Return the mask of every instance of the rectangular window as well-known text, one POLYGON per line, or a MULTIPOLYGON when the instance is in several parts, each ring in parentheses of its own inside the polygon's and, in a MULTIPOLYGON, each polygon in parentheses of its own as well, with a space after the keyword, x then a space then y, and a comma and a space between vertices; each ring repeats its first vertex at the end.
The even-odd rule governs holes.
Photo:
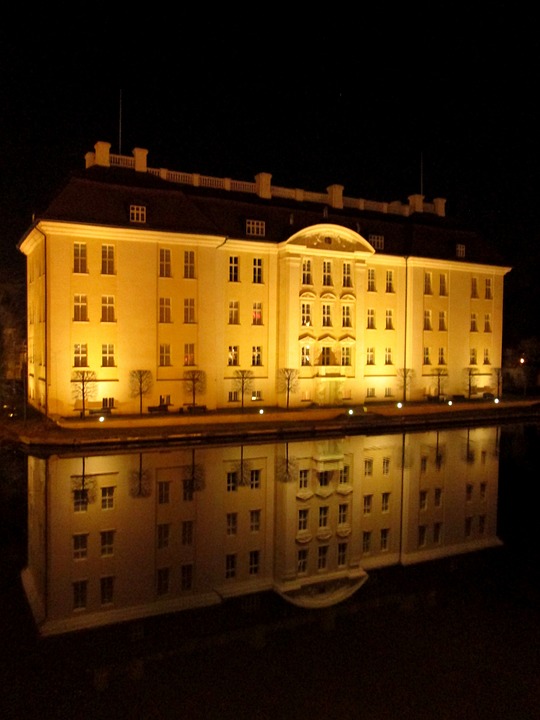
POLYGON ((393 310, 391 309, 386 309, 386 314, 385 329, 390 330, 394 329, 393 320, 393 310))
POLYGON ((375 310, 372 308, 368 308, 367 311, 367 329, 375 329, 375 310))
POLYGON ((184 343, 184 366, 191 366, 195 365, 195 343, 184 343))
POLYGON ((420 490, 419 495, 419 509, 422 510, 426 510, 427 508, 428 495, 428 491, 426 490, 420 490))
POLYGON ((491 278, 486 278, 485 281, 485 299, 492 299, 492 282, 491 278))
POLYGON ((239 324, 239 301, 229 301, 228 322, 230 324, 239 324))
POLYGON ((328 487, 330 483, 331 475, 330 471, 324 470, 319 472, 318 473, 318 482, 320 487, 328 487))
POLYGON ((109 604, 113 603, 114 593, 114 576, 108 576, 100 578, 100 591, 101 603, 102 605, 109 604))
POLYGON ((261 284, 263 282, 262 267, 262 258, 254 258, 253 261, 253 283, 257 284, 261 284))
POLYGON ((74 344, 74 367, 88 367, 88 355, 87 344, 74 344))
POLYGON ((250 532, 259 532, 261 528, 261 512, 260 508, 255 510, 250 510, 249 517, 250 515, 250 532))
POLYGON ((432 311, 428 309, 424 311, 424 331, 428 331, 432 330, 432 311))
POLYGON ((338 524, 342 525, 348 523, 349 519, 348 515, 349 513, 349 505, 346 503, 340 503, 338 507, 338 524))
POLYGON ((309 510, 307 509, 300 509, 298 512, 298 531, 308 531, 309 510))
POLYGON ((362 538, 362 549, 363 553, 367 553, 370 552, 371 548, 371 531, 363 531, 362 538))
POLYGON ((252 366, 262 366, 262 350, 261 346, 252 346, 252 366))
POLYGON ((85 489, 75 489, 74 492, 74 512, 86 512, 88 508, 88 491, 85 489))
POLYGON ((115 489, 113 486, 101 487, 101 508, 105 510, 108 509, 112 509, 114 506, 114 495, 115 489))
POLYGON ((387 386, 384 390, 384 396, 387 398, 393 397, 393 392, 392 387, 387 386))
POLYGON ((237 390, 233 390, 235 391, 229 391, 228 396, 228 401, 231 402, 238 402, 239 396, 239 394, 237 390))
POLYGON ((421 458, 420 463, 420 467, 421 473, 425 473, 427 470, 428 457, 426 455, 422 455, 421 458))
POLYGON ((74 243, 74 273, 88 273, 87 264, 87 248, 86 243, 74 243))
POLYGON ((369 242, 375 250, 384 250, 384 235, 378 234, 369 234, 368 238, 369 242))
POLYGON ((158 524, 157 529, 157 548, 161 549, 165 548, 169 546, 170 532, 170 524, 158 524))
POLYGON ((156 583, 156 589, 157 595, 162 596, 169 592, 170 576, 170 570, 167 566, 166 568, 160 568, 157 570, 156 583))
POLYGON ((312 285, 312 265, 310 259, 304 259, 302 263, 302 285, 312 285))
POLYGON ((329 347, 323 347, 321 350, 320 361, 320 365, 324 366, 328 366, 332 364, 331 348, 329 347))
POLYGON ((159 277, 171 277, 171 250, 164 248, 160 248, 159 253, 159 277))
POLYGON ((387 270, 386 273, 386 280, 385 289, 386 293, 394 293, 394 278, 393 271, 391 270, 387 270))
POLYGON ((72 537, 73 545, 73 559, 83 559, 87 557, 88 551, 88 534, 77 534, 72 537))
POLYGON ((372 497, 374 497, 370 494, 368 495, 364 495, 363 500, 363 514, 366 515, 370 515, 372 510, 372 497))
POLYGON ((307 366, 311 365, 311 361, 310 348, 309 346, 303 346, 301 349, 301 365, 303 366, 307 366))
POLYGON ((101 322, 115 322, 114 300, 114 296, 102 296, 101 301, 101 322))
POLYGON ((439 295, 442 296, 447 296, 447 275, 443 273, 439 275, 439 295))
POLYGON ((172 318, 171 315, 171 299, 162 297, 163 298, 159 298, 159 323, 171 323, 172 318))
POLYGON ((160 344, 160 349, 159 366, 171 366, 171 357, 170 344, 160 344))
POLYGON ((351 366, 351 347, 346 346, 348 347, 342 347, 341 350, 341 365, 344 366, 351 366))
POLYGON ((442 506, 442 489, 440 488, 435 488, 434 493, 434 507, 439 508, 442 506))
POLYGON ((254 302, 252 309, 252 325, 262 325, 262 302, 254 302))
POLYGON ((238 526, 238 517, 236 512, 231 513, 227 513, 226 520, 226 534, 230 536, 237 534, 238 526))
POLYGON ((190 546, 193 544, 193 540, 194 524, 192 520, 182 521, 182 546, 190 546))
POLYGON ((472 277, 471 280, 471 298, 478 298, 478 281, 476 277, 472 277))
POLYGON ((328 304, 323 304, 322 309, 322 324, 324 327, 328 327, 332 326, 331 315, 331 306, 328 304))
POLYGON ((391 365, 392 363, 392 350, 390 347, 386 347, 385 350, 385 365, 391 365))
POLYGON ((439 347, 438 352, 438 364, 440 365, 444 365, 446 364, 445 355, 445 348, 443 347, 439 347))
POLYGON ((375 292, 376 290, 376 280, 375 269, 368 269, 367 273, 367 290, 370 292, 375 292))
POLYGON ((388 550, 389 548, 389 542, 390 530, 387 528, 383 528, 380 532, 380 548, 383 552, 388 550))
POLYGON ((226 487, 228 492, 236 492, 238 488, 238 475, 236 471, 231 471, 227 473, 227 483, 226 487))
POLYGON ((473 332, 477 332, 478 329, 477 324, 477 314, 475 313, 471 313, 470 322, 470 331, 473 332))
POLYGON ((390 469, 390 457, 384 457, 382 463, 382 472, 384 476, 389 475, 390 469))
POLYGON ((311 303, 302 303, 301 308, 301 318, 302 326, 311 326, 312 322, 311 321, 311 303))
POLYGON ((375 363, 375 351, 373 347, 368 347, 366 350, 366 364, 369 365, 374 365, 375 363))
POLYGON ((191 324, 195 323, 195 298, 184 298, 184 324, 191 324))
POLYGON ((308 562, 308 550, 304 548, 298 550, 297 555, 297 574, 304 574, 307 572, 308 562))
POLYGON ((102 344, 102 367, 115 367, 115 361, 114 344, 102 344))
POLYGON ((480 498, 482 501, 486 499, 487 484, 486 482, 482 482, 480 485, 480 498))
POLYGON ((489 349, 485 347, 484 351, 483 364, 486 365, 490 365, 490 358, 489 349))
POLYGON ((252 469, 250 472, 250 489, 260 489, 261 485, 261 469, 252 469))
POLYGON ((426 544, 427 526, 425 525, 420 525, 418 528, 418 548, 425 547, 426 544))
POLYGON ((425 272, 424 275, 424 294, 431 295, 432 293, 432 273, 430 272, 425 272))
POLYGON ((433 540, 434 544, 440 544, 442 539, 442 523, 440 522, 435 522, 433 528, 433 540))
POLYGON ((347 559, 348 543, 344 542, 339 542, 337 550, 337 561, 338 567, 344 567, 347 563, 347 559))
POLYGON ((478 531, 481 536, 485 533, 486 521, 486 516, 484 515, 479 515, 478 518, 478 531))
POLYGON ((457 244, 456 247, 456 256, 459 258, 464 258, 466 254, 466 246, 463 244, 457 244))
POLYGON ((484 315, 484 332, 488 332, 489 334, 492 330, 491 323, 491 315, 492 314, 488 313, 484 315))
POLYGON ((193 250, 184 251, 184 278, 189 279, 195 279, 195 253, 193 250))
POLYGON ((438 327, 439 331, 445 331, 447 330, 447 326, 446 311, 439 311, 439 320, 438 327))
POLYGON ((73 583, 73 608, 74 610, 86 608, 87 602, 87 596, 88 584, 87 580, 81 580, 73 583))
POLYGON ((344 327, 348 328, 352 327, 351 312, 351 307, 347 305, 342 307, 342 327, 344 327))
POLYGON ((319 507, 319 526, 320 528, 329 526, 328 525, 329 513, 329 507, 327 506, 323 506, 319 507))
POLYGON ((318 546, 318 570, 324 570, 327 566, 328 546, 318 546))
POLYGON ((253 237, 265 237, 265 221, 250 219, 246 219, 246 234, 253 237))
POLYGON ((100 532, 101 546, 101 557, 113 555, 114 543, 114 538, 115 532, 110 530, 100 532))
POLYGON ((367 476, 372 476, 373 474, 373 459, 371 458, 366 458, 364 461, 364 475, 367 476))
POLYGON ((146 206, 136 204, 132 204, 130 207, 130 214, 129 216, 130 222, 137 223, 146 223, 146 206))
POLYGON ((332 286, 332 265, 331 261, 325 260, 323 262, 323 286, 332 286))
POLYGON ((76 294, 74 297, 74 321, 84 322, 88 321, 87 300, 87 296, 85 295, 76 294))
POLYGON ((476 365, 477 363, 477 352, 476 348, 471 348, 470 351, 470 365, 476 365))
POLYGON ((309 469, 301 469, 299 471, 298 488, 301 490, 307 489, 309 486, 309 469))
POLYGON ((352 287, 352 280, 351 263, 347 262, 343 262, 343 269, 342 282, 343 286, 348 288, 352 287))
POLYGON ((239 366, 239 346, 228 346, 228 366, 239 366))
POLYGON ((344 485, 349 484, 350 480, 350 466, 348 465, 342 465, 344 466, 340 468, 339 473, 339 483, 340 485, 344 485))
POLYGON ((185 502, 192 502, 194 495, 194 478, 189 478, 182 481, 182 500, 185 502))
POLYGON ((254 575, 258 574, 260 569, 260 550, 253 550, 249 552, 249 574, 254 575))
POLYGON ((390 493, 388 492, 383 492, 381 498, 381 511, 384 513, 389 512, 390 493))
POLYGON ((229 282, 239 282, 239 258, 236 256, 229 256, 229 282))
POLYGON ((425 365, 429 365, 431 364, 430 353, 430 348, 428 347, 424 347, 423 350, 423 364, 425 365))
POLYGON ((170 500, 170 481, 158 481, 158 504, 169 504, 170 500))
POLYGON ((180 590, 184 592, 191 590, 193 587, 193 564, 189 563, 181 564, 180 590))
POLYGON ((231 579, 235 577, 236 573, 237 559, 236 554, 227 554, 225 558, 225 579, 231 579))
POLYGON ((114 245, 102 245, 101 264, 101 273, 105 275, 114 275, 115 271, 114 262, 114 245))

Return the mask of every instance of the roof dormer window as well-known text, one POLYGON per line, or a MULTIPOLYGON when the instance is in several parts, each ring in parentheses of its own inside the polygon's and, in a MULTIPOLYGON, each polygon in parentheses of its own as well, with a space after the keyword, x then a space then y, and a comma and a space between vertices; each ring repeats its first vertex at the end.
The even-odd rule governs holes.
POLYGON ((130 222, 135 223, 146 223, 146 206, 142 205, 134 204, 130 204, 130 222))
POLYGON ((254 237, 265 237, 265 221, 248 219, 246 221, 246 235, 254 237))

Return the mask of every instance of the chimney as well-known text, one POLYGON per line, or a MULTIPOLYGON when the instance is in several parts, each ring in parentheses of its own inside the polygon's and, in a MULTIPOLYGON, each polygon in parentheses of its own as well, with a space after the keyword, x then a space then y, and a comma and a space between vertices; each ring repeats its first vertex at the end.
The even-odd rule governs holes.
POLYGON ((328 187, 327 190, 330 204, 332 208, 343 209, 343 192, 344 186, 335 184, 328 187))
POLYGON ((271 183, 272 175, 268 173, 260 173, 255 176, 256 186, 256 191, 259 197, 266 199, 271 199, 272 195, 271 190, 271 183))
POLYGON ((147 172, 147 160, 148 150, 139 148, 134 148, 132 152, 134 156, 135 162, 135 171, 142 172, 147 172))
POLYGON ((99 141, 94 145, 95 151, 95 164, 100 166, 109 167, 110 165, 110 152, 111 144, 103 141, 99 141))
POLYGON ((408 197, 410 208, 412 213, 417 212, 423 212, 424 208, 424 196, 420 194, 416 194, 408 197))
POLYGON ((435 208, 435 212, 438 216, 443 217, 445 216, 445 211, 446 199, 442 198, 434 198, 433 203, 435 208))

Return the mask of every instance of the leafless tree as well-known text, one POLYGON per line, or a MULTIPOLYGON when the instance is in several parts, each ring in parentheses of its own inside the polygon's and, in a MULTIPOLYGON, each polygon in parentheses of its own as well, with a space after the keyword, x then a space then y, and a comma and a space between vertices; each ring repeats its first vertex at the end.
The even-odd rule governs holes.
POLYGON ((239 390, 241 397, 241 404, 243 410, 244 408, 244 398, 245 394, 251 391, 253 386, 253 372, 250 370, 236 370, 235 373, 234 386, 235 390, 239 390))
POLYGON ((448 371, 446 367, 435 367, 431 373, 434 378, 436 378, 437 388, 437 398, 440 398, 445 381, 448 375, 448 371))
POLYGON ((280 368, 278 376, 278 392, 286 393, 286 408, 289 409, 290 398, 290 394, 296 392, 298 385, 298 380, 299 372, 297 369, 289 368, 280 368))
POLYGON ((478 369, 475 367, 466 367, 465 371, 467 394, 468 399, 471 399, 473 392, 476 388, 474 381, 474 379, 478 374, 478 369))
POLYGON ((402 390, 403 394, 403 402, 405 402, 414 378, 414 371, 410 368, 398 368, 397 372, 397 376, 399 385, 402 390))
POLYGON ((130 387, 130 396, 134 398, 139 397, 139 412, 141 416, 143 412, 142 402, 143 400, 143 396, 150 392, 153 385, 153 379, 152 372, 149 370, 138 369, 130 371, 129 381, 130 387))
POLYGON ((190 395, 192 402, 192 406, 196 406, 196 395, 203 394, 206 388, 206 375, 204 371, 195 369, 184 371, 183 380, 185 383, 185 392, 190 395))
POLYGON ((71 381, 73 384, 73 395, 76 400, 81 400, 82 406, 81 417, 84 418, 86 411, 86 405, 89 400, 94 397, 97 389, 96 382, 96 375, 94 371, 86 370, 78 370, 73 373, 71 381))

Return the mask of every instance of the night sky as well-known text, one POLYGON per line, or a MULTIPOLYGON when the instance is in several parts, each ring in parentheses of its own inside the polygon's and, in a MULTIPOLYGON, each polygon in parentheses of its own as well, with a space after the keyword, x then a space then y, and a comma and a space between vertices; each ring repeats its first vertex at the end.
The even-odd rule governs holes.
MULTIPOLYGON (((68 16, 57 22, 47 16, 0 28, 0 259, 3 266, 25 267, 15 246, 32 219, 70 171, 84 168, 84 156, 99 139, 112 143, 112 151, 130 155, 134 146, 147 148, 149 166, 250 180, 259 172, 271 172, 275 184, 321 191, 334 182, 344 185, 344 195, 384 201, 401 200, 422 191, 428 201, 436 197, 447 198, 447 213, 484 232, 514 269, 507 279, 508 309, 540 305, 534 270, 540 257, 540 202, 538 75, 533 23, 525 16, 515 20, 508 2, 490 3, 488 15, 443 2, 419 4, 402 11, 386 5, 352 14, 338 6, 300 20, 266 8, 248 17, 224 10, 222 17, 182 17, 142 15, 113 22, 106 12, 90 5, 77 19, 68 16)), ((540 335, 536 314, 520 312, 512 331, 525 335, 540 335)))

